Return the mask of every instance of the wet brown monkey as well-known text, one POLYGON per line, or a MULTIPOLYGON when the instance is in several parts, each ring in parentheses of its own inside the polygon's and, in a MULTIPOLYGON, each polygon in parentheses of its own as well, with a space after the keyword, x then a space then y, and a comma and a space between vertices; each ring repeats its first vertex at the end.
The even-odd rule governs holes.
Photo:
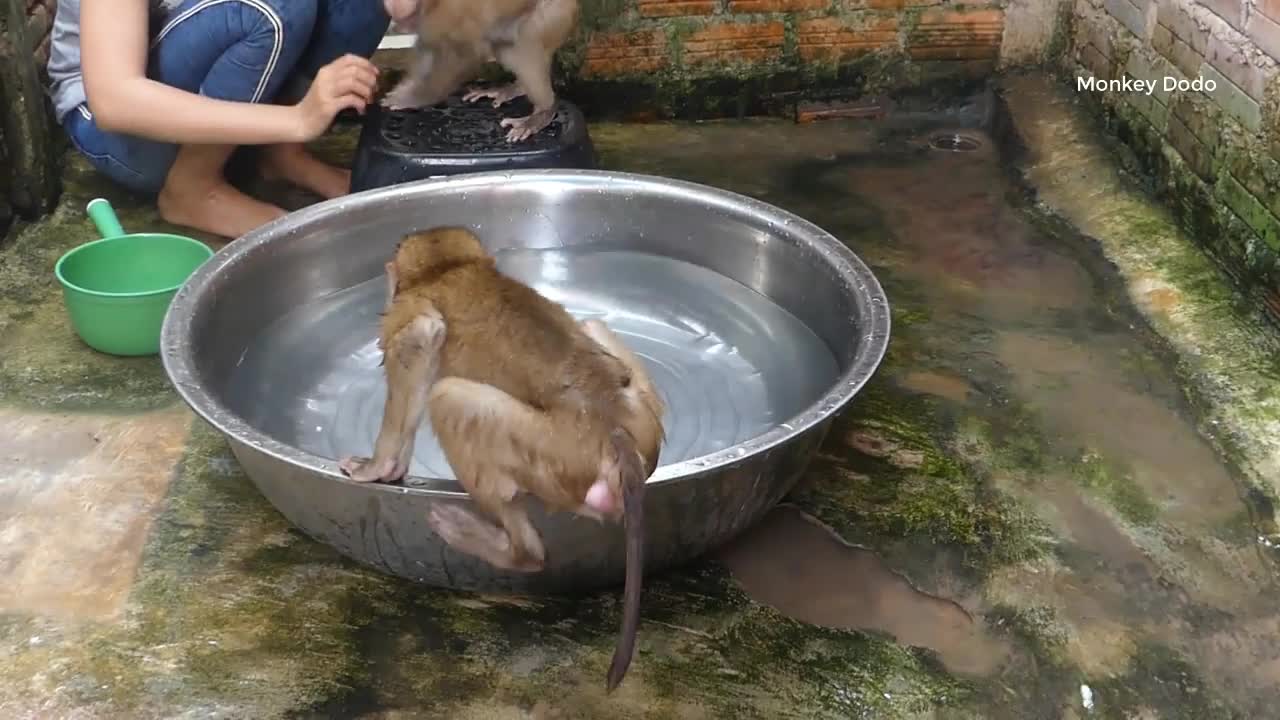
POLYGON ((479 71, 483 64, 494 59, 515 76, 514 84, 490 90, 473 89, 463 97, 468 102, 490 97, 495 107, 526 94, 534 109, 528 117, 502 119, 501 125, 508 128, 507 140, 517 143, 539 132, 555 118, 556 98, 551 79, 553 54, 565 43, 577 22, 579 11, 578 0, 384 0, 384 4, 394 23, 417 34, 415 56, 400 83, 382 100, 391 109, 426 107, 441 102, 479 71))
POLYGON ((551 510, 569 511, 599 520, 622 520, 626 534, 626 568, 622 629, 607 681, 610 691, 622 680, 634 653, 643 562, 643 489, 656 466, 664 435, 664 406, 642 362, 598 319, 578 323, 563 307, 501 272, 474 233, 462 228, 443 227, 407 235, 386 267, 390 295, 379 333, 387 382, 386 408, 372 458, 344 458, 339 465, 353 480, 395 482, 406 476, 417 431, 427 413, 445 456, 480 513, 456 503, 440 503, 431 510, 428 523, 450 546, 504 569, 535 573, 545 566, 545 548, 518 495, 534 494, 551 510))

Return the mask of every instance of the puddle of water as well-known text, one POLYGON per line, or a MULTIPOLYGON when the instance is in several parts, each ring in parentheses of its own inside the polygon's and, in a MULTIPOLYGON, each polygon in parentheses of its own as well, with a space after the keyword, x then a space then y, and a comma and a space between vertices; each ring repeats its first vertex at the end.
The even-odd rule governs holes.
POLYGON ((882 210, 893 233, 902 262, 894 268, 909 276, 938 301, 946 296, 948 303, 930 303, 934 310, 976 313, 988 321, 1009 322, 1039 315, 1042 321, 1048 311, 1087 306, 1095 285, 1084 268, 1037 236, 1005 198, 1006 184, 991 177, 999 166, 993 156, 975 154, 930 156, 928 165, 878 169, 843 177, 841 184, 847 191, 864 197, 882 210))
POLYGON ((1080 489, 1068 478, 1051 478, 1037 492, 1056 513, 1048 518, 1065 537, 1086 551, 1099 557, 1112 571, 1141 574, 1148 583, 1156 571, 1150 559, 1132 539, 1118 528, 1114 520, 1094 504, 1089 503, 1080 489))
POLYGON ((973 387, 964 379, 947 373, 920 371, 906 373, 901 382, 902 387, 915 392, 940 397, 958 404, 967 401, 973 392, 973 387))
POLYGON ((970 675, 989 675, 1009 659, 1009 646, 987 635, 983 627, 960 604, 919 591, 868 550, 845 543, 837 534, 793 507, 780 507, 769 514, 753 531, 723 549, 718 555, 750 597, 797 620, 833 628, 884 632, 901 644, 932 649, 952 672, 970 675))
POLYGON ((1001 332, 995 344, 995 352, 1014 375, 1016 388, 1040 410, 1053 445, 1066 456, 1091 448, 1126 465, 1133 483, 1167 519, 1206 531, 1241 512, 1239 493, 1224 465, 1200 435, 1168 401, 1175 389, 1156 368, 1151 372, 1130 372, 1124 365, 1130 359, 1123 354, 1132 340, 1123 336, 1099 335, 1085 344, 1075 338, 1020 332, 1001 332))
MULTIPOLYGON (((1274 567, 1248 537, 1248 511, 1230 471, 1199 434, 1172 372, 1123 314, 1123 292, 1079 241, 1051 238, 1014 205, 1010 183, 990 137, 975 152, 910 152, 910 142, 895 148, 856 123, 830 122, 798 127, 709 125, 683 131, 680 152, 659 143, 627 147, 625 169, 648 170, 753 194, 804 216, 841 238, 874 268, 897 311, 911 314, 912 326, 894 329, 897 348, 879 372, 900 388, 930 396, 956 413, 999 413, 1005 397, 1027 413, 1052 462, 1067 471, 997 483, 1048 523, 1057 538, 1056 552, 1042 567, 1013 569, 979 589, 977 612, 994 602, 1053 609, 1070 630, 1068 655, 1078 668, 1105 678, 1130 672, 1135 653, 1152 643, 1185 656, 1213 688, 1244 710, 1263 708, 1273 691, 1280 631, 1274 567), (742 146, 729 175, 713 159, 742 146), (1256 629, 1266 641, 1249 641, 1245 627, 1256 629), (763 141, 785 132, 785 146, 763 141)), ((825 625, 883 630, 906 643, 935 648, 949 668, 991 673, 996 655, 961 609, 945 600, 922 595, 866 551, 851 549, 793 513, 773 516, 724 553, 725 560, 752 597, 798 619, 825 625)), ((910 469, 919 459, 855 430, 834 435, 823 453, 858 452, 910 469)), ((911 577, 928 577, 919 552, 893 553, 894 568, 911 577)), ((1134 689, 1158 716, 1166 716, 1168 699, 1134 689)), ((1174 292, 1158 298, 1167 311, 1180 301, 1174 292)), ((1056 706, 1062 698, 1041 697, 1038 707, 1056 706)))

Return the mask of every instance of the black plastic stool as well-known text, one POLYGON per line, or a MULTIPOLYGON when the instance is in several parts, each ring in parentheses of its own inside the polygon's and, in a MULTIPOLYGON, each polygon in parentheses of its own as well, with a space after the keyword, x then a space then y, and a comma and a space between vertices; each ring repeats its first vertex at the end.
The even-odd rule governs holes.
POLYGON ((533 108, 526 98, 515 99, 499 108, 493 108, 491 100, 483 99, 473 103, 462 102, 460 91, 443 103, 427 108, 394 111, 378 106, 369 108, 358 142, 352 170, 351 188, 353 192, 434 177, 495 170, 538 169, 595 169, 596 158, 583 115, 577 106, 559 99, 556 117, 545 129, 521 142, 511 143, 506 140, 507 128, 499 126, 502 118, 527 116, 533 108))

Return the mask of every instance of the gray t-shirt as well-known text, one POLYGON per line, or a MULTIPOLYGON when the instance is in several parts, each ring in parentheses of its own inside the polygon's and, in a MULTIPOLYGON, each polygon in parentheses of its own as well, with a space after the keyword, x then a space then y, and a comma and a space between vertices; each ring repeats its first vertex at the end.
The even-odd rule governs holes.
MULTIPOLYGON (((50 80, 50 92, 56 116, 60 122, 65 115, 86 101, 81 68, 79 17, 81 0, 58 0, 50 36, 50 54, 47 69, 50 80)), ((150 0, 151 32, 154 36, 160 22, 181 5, 184 0, 150 0)))

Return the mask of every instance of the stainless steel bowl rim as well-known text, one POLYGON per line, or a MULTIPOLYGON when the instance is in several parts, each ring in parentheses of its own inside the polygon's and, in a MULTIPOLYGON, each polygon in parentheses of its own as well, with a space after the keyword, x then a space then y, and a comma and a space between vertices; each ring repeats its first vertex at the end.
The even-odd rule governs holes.
MULTIPOLYGON (((696 183, 649 175, 603 170, 515 170, 474 173, 376 188, 317 203, 277 219, 227 244, 193 274, 175 295, 163 323, 161 341, 163 367, 180 397, 197 415, 227 437, 282 461, 342 483, 356 484, 340 471, 336 462, 276 440, 251 426, 198 382, 189 325, 206 288, 216 276, 259 247, 301 232, 302 228, 329 215, 421 194, 428 188, 481 190, 496 183, 549 182, 597 185, 616 192, 641 192, 674 195, 688 201, 757 217, 769 225, 788 228, 831 264, 850 287, 860 287, 870 300, 862 341, 868 344, 822 396, 799 413, 762 434, 720 451, 660 467, 648 481, 650 486, 732 467, 785 443, 842 410, 873 375, 886 353, 890 334, 889 304, 880 283, 860 258, 830 233, 791 212, 738 193, 696 183)), ((374 484, 363 487, 398 494, 408 493, 457 499, 467 494, 453 481, 431 479, 438 487, 422 488, 407 484, 388 485, 374 484), (455 490, 439 490, 440 484, 459 488, 455 490)))

